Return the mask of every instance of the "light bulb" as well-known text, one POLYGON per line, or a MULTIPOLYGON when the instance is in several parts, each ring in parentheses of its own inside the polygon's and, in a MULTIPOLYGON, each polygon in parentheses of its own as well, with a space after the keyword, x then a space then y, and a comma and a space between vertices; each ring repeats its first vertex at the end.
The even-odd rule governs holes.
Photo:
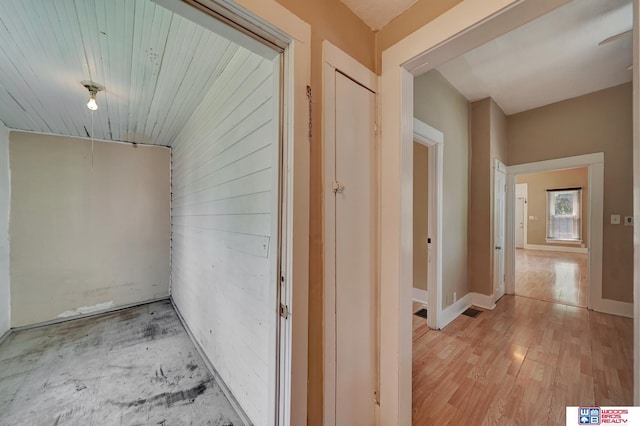
POLYGON ((98 109, 98 106, 96 102, 95 96, 96 95, 92 93, 90 96, 90 99, 88 103, 87 102, 87 107, 92 111, 94 111, 98 109))

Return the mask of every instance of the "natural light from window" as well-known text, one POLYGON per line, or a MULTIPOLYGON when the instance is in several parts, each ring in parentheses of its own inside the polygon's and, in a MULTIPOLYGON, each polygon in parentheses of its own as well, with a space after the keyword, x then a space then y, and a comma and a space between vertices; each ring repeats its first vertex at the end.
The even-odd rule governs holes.
POLYGON ((547 241, 564 241, 579 242, 582 240, 581 231, 581 198, 582 188, 567 188, 563 189, 547 189, 547 241))

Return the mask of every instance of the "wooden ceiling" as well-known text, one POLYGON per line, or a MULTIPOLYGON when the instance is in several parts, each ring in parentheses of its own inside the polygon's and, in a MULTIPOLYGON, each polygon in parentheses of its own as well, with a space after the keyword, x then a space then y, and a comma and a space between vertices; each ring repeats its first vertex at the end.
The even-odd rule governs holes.
POLYGON ((147 0, 0 0, 0 119, 8 128, 54 134, 85 137, 92 135, 98 139, 153 144, 169 146, 203 99, 209 88, 236 54, 246 53, 245 49, 147 0), (97 96, 98 110, 92 115, 86 105, 90 93, 80 84, 84 80, 91 80, 105 87, 97 96))

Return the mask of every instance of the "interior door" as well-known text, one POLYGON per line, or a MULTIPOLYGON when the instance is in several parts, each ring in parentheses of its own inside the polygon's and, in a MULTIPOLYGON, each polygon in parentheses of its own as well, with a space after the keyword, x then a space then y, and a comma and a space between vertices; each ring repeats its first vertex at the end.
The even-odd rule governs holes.
POLYGON ((506 167, 501 163, 496 161, 495 173, 494 210, 494 292, 496 300, 504 295, 505 291, 505 253, 504 248, 505 242, 506 190, 506 167))
POLYGON ((515 238, 515 242, 516 248, 523 248, 524 244, 524 198, 518 197, 516 200, 516 221, 515 238))
POLYGON ((375 215, 376 207, 374 180, 375 160, 375 94, 335 70, 335 172, 333 185, 335 196, 335 280, 336 390, 335 395, 336 425, 370 426, 374 424, 374 406, 377 381, 376 329, 376 277, 375 273, 376 233, 375 215))

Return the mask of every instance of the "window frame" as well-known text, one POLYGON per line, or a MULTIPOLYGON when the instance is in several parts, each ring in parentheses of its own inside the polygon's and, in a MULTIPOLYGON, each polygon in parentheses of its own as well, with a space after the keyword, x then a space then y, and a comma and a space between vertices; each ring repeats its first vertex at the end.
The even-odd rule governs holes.
POLYGON ((582 232, 582 193, 583 187, 572 187, 570 188, 564 188, 546 189, 546 226, 545 239, 547 243, 583 243, 582 232), (572 217, 573 226, 576 232, 577 238, 567 238, 555 237, 551 235, 551 225, 552 219, 559 216, 572 217), (552 205, 551 201, 553 196, 555 205, 555 197, 558 195, 568 193, 575 194, 577 197, 577 203, 574 199, 574 214, 570 215, 560 215, 552 214, 552 205))

